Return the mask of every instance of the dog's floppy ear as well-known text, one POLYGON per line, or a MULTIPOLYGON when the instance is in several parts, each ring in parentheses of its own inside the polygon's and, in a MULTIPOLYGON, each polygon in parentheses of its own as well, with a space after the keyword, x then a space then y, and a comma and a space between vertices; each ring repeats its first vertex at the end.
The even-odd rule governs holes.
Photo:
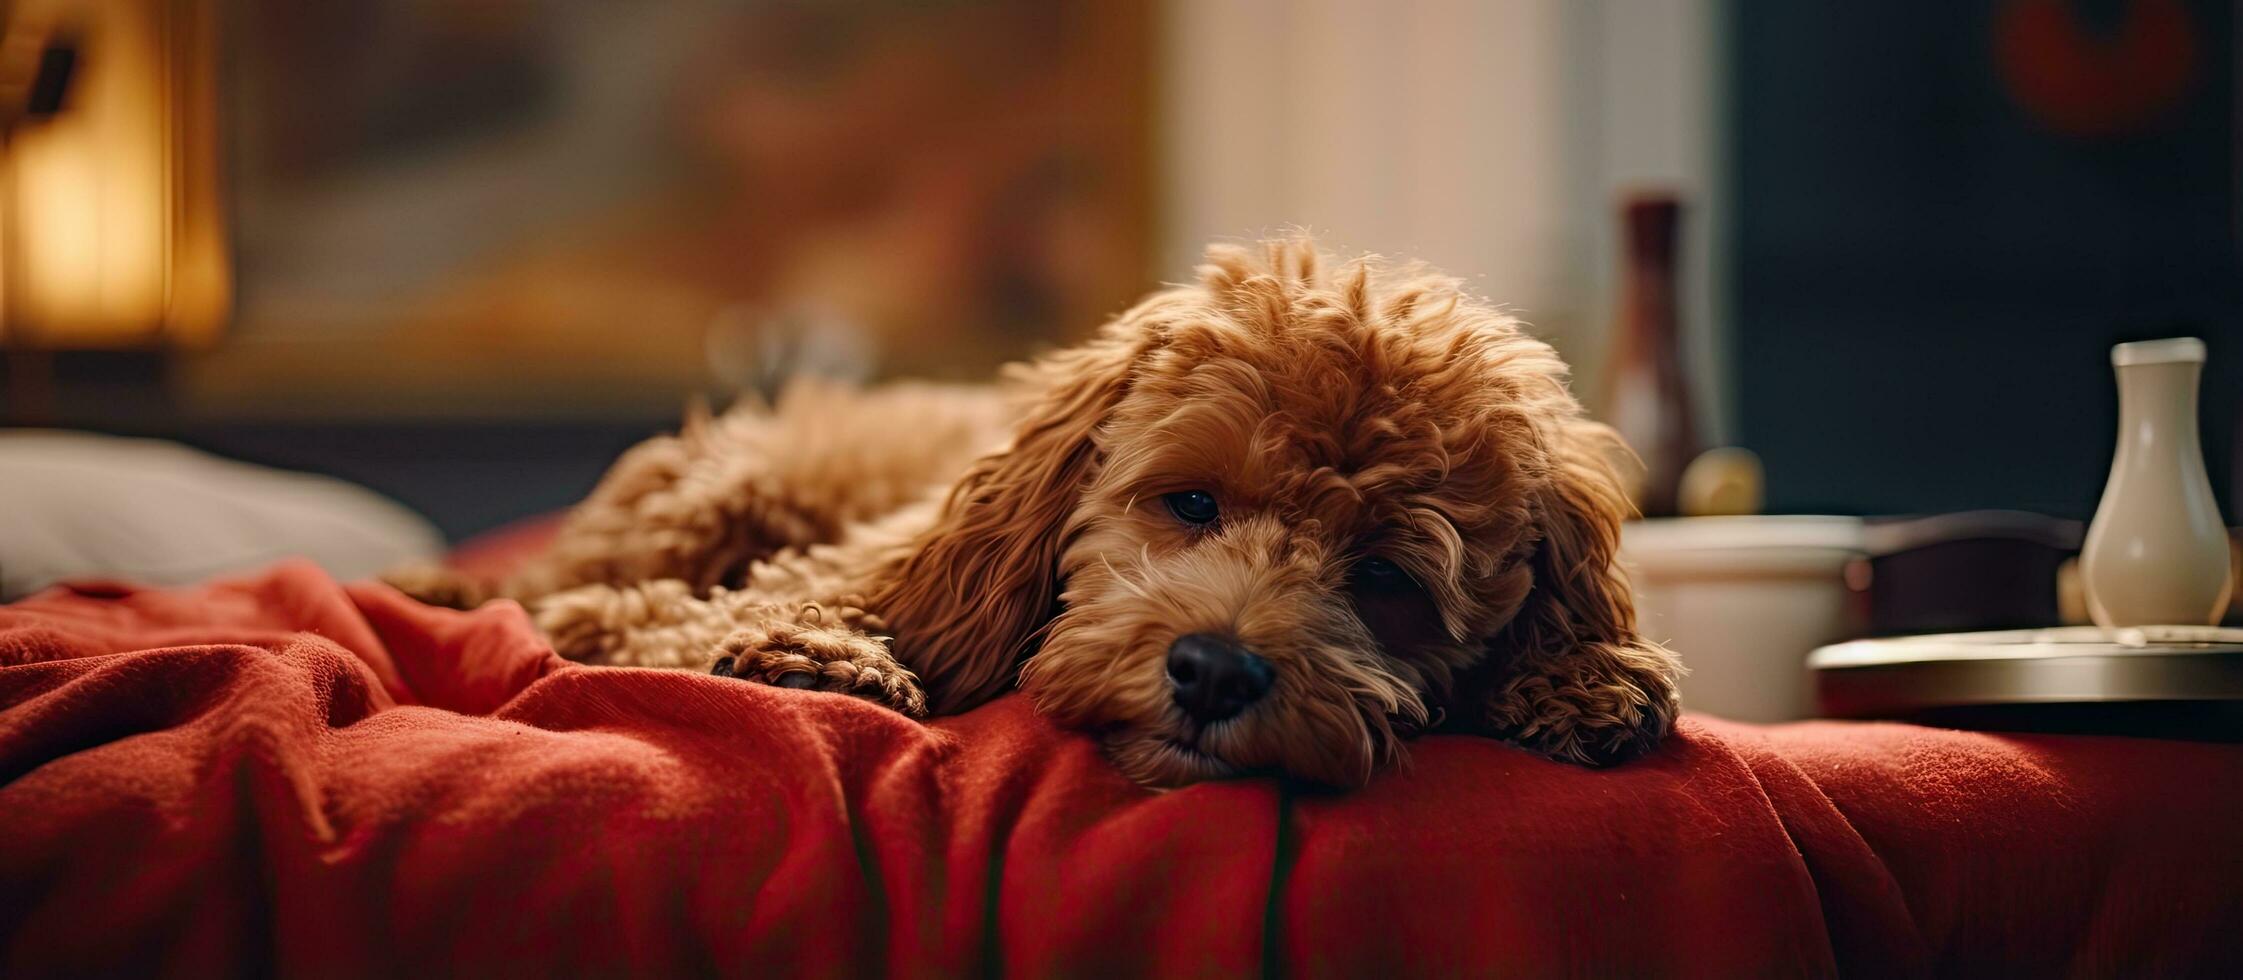
POLYGON ((1605 425, 1573 418, 1557 429, 1548 479, 1534 501, 1541 536, 1530 559, 1533 585, 1522 607, 1490 647, 1487 674, 1469 690, 1466 724, 1557 759, 1593 766, 1619 763, 1647 751, 1669 732, 1679 707, 1676 686, 1682 670, 1676 655, 1638 635, 1629 581, 1617 560, 1621 523, 1632 512, 1617 465, 1628 456, 1618 437, 1605 425))
POLYGON ((950 713, 972 707, 1009 689, 1020 657, 1052 614, 1066 522, 1097 462, 1093 434, 1122 394, 1129 368, 1144 346, 1125 324, 1114 324, 1089 344, 1053 353, 1025 370, 1031 391, 1038 392, 1008 448, 978 460, 954 488, 938 518, 888 576, 873 603, 896 637, 896 653, 927 683, 932 711, 950 713))

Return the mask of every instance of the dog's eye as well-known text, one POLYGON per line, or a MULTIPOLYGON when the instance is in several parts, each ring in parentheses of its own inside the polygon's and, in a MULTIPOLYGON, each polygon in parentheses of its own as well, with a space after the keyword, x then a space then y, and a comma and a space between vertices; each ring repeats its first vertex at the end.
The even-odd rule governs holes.
POLYGON ((1369 556, 1358 560, 1353 567, 1354 578, 1357 583, 1375 589, 1396 589, 1413 586, 1414 582, 1402 568, 1391 560, 1377 556, 1369 556))
POLYGON ((1171 514, 1186 525, 1205 526, 1213 524, 1220 515, 1219 505, 1211 494, 1204 491, 1193 490, 1166 494, 1163 499, 1171 514))

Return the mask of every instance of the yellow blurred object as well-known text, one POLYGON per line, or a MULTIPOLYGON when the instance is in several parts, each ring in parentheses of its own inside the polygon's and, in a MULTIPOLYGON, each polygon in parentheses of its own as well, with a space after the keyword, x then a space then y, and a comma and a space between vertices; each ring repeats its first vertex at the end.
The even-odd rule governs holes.
POLYGON ((2064 561, 2056 571, 2058 619, 2062 625, 2070 626, 2089 625, 2092 621, 2086 602, 2084 587, 2080 574, 2078 558, 2074 557, 2064 561))
POLYGON ((1677 498, 1679 510, 1684 516, 1733 516, 1758 514, 1764 505, 1764 469, 1756 454, 1738 447, 1724 447, 1706 451, 1695 458, 1682 472, 1677 498))
POLYGON ((14 348, 82 348, 204 344, 215 338, 229 307, 231 290, 218 190, 215 116, 214 5, 206 0, 20 0, 8 5, 0 41, 0 341, 14 348))

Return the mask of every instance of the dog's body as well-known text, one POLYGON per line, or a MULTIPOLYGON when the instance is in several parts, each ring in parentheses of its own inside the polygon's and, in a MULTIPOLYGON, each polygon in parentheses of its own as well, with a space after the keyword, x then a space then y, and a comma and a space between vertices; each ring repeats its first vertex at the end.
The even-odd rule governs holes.
POLYGON ((1641 753, 1670 729, 1679 664, 1636 633, 1630 596, 1613 554, 1626 505, 1614 465, 1624 452, 1606 428, 1583 420, 1555 354, 1442 277, 1359 259, 1327 277, 1311 244, 1292 238, 1249 250, 1214 248, 1198 284, 1161 291, 1108 324, 1094 340, 1027 366, 1011 392, 921 387, 795 390, 772 411, 738 410, 632 449, 566 522, 550 552, 501 583, 424 568, 392 579, 421 598, 463 606, 497 595, 525 601, 561 653, 586 662, 707 669, 745 679, 859 694, 912 714, 962 711, 1018 684, 1059 722, 1102 734, 1113 759, 1135 779, 1165 786, 1244 771, 1280 771, 1335 785, 1358 785, 1400 752, 1400 740, 1433 725, 1502 737, 1556 758, 1599 765, 1641 753))

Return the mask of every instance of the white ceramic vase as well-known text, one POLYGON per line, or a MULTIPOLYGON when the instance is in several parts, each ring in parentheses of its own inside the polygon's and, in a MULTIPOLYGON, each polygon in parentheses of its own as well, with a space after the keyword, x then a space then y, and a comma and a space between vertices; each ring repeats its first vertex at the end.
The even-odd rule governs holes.
POLYGON ((2119 433, 2110 476, 2087 535, 2080 563, 2086 602, 2094 623, 2105 628, 2151 625, 2208 625, 2218 622, 2230 600, 2232 586, 2227 530, 2210 488, 2200 446, 2197 411, 2199 375, 2206 355, 2203 343, 2194 337, 2119 344, 2111 350, 2119 391, 2119 433))

